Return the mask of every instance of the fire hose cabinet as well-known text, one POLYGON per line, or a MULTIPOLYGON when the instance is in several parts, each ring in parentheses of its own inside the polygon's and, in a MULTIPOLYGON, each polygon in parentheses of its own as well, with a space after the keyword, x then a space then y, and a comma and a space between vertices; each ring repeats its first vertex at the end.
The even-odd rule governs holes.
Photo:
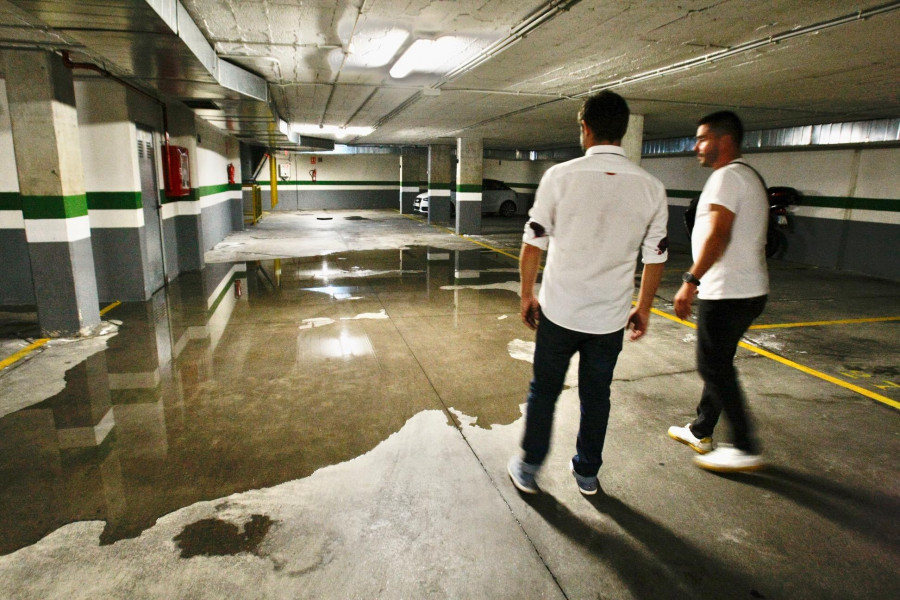
POLYGON ((168 180, 166 186, 166 195, 172 197, 181 197, 190 195, 191 191, 189 156, 187 149, 180 146, 168 145, 168 180))

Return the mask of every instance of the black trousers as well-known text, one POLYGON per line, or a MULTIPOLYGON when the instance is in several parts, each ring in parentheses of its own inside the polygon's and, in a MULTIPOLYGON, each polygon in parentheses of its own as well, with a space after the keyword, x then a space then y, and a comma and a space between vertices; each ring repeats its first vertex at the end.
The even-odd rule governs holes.
POLYGON ((704 384, 700 402, 697 408, 697 417, 691 424, 692 433, 699 438, 711 436, 722 412, 724 412, 732 428, 732 443, 736 448, 752 453, 759 453, 759 448, 754 436, 734 364, 734 359, 739 341, 755 319, 763 312, 767 299, 766 295, 747 299, 700 300, 698 310, 698 331, 697 360, 698 370, 704 384))

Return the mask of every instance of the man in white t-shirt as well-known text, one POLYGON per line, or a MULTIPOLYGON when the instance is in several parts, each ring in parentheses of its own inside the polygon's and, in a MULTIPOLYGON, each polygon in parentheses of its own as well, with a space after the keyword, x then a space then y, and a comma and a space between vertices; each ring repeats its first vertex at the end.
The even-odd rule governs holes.
POLYGON ((579 352, 578 388, 581 405, 581 419, 575 453, 570 466, 582 494, 596 494, 610 407, 610 386, 627 325, 633 341, 644 335, 649 323, 649 314, 667 256, 667 198, 663 184, 626 158, 620 144, 628 126, 629 110, 624 99, 608 90, 586 99, 578 117, 585 156, 552 167, 543 175, 525 231, 520 259, 522 321, 537 332, 533 376, 527 402, 525 430, 522 445, 525 457, 513 456, 507 469, 516 487, 527 494, 538 492, 535 477, 548 452, 556 399, 561 392, 571 357, 579 352), (635 267, 640 252, 644 265, 637 307, 632 309, 635 267), (534 289, 542 253, 546 249, 547 259, 539 295, 536 299, 534 289))
POLYGON ((684 282, 674 298, 675 313, 684 320, 689 316, 695 295, 699 297, 697 363, 704 385, 695 420, 683 427, 673 426, 667 431, 670 437, 689 446, 701 455, 694 458, 697 465, 708 470, 729 472, 756 470, 763 464, 734 366, 734 358, 739 341, 752 323, 763 311, 769 290, 765 253, 768 212, 767 191, 762 177, 741 158, 740 148, 743 135, 743 126, 738 116, 728 110, 706 116, 699 121, 695 149, 700 163, 714 170, 704 187, 700 197, 691 238, 693 265, 682 277, 684 282), (712 433, 723 411, 731 426, 733 446, 713 447, 712 433))

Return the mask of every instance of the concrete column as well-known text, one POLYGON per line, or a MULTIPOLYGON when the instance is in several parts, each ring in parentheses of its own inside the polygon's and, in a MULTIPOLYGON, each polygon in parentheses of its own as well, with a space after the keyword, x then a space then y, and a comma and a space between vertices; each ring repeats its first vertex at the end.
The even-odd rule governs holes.
POLYGON ((448 222, 450 218, 450 198, 452 155, 450 146, 436 146, 429 146, 428 157, 428 183, 429 205, 428 222, 448 222))
POLYGON ((417 151, 405 148, 400 158, 400 214, 413 214, 413 204, 415 197, 419 194, 420 188, 425 181, 426 159, 425 155, 417 151))
POLYGON ((39 51, 8 51, 4 53, 12 130, 24 222, 39 322, 44 336, 50 337, 88 335, 100 324, 99 305, 78 129, 72 73, 57 55, 39 51))
POLYGON ((643 136, 643 131, 644 115, 631 114, 629 118, 628 128, 622 142, 622 146, 625 152, 626 156, 636 164, 640 165, 643 136))
POLYGON ((481 234, 481 214, 483 159, 483 140, 479 138, 457 138, 457 152, 456 217, 455 229, 457 234, 481 234))

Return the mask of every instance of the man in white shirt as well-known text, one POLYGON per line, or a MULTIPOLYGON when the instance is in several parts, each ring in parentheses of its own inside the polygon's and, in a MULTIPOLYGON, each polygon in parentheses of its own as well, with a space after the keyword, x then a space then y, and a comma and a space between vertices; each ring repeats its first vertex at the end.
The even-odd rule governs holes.
POLYGON ((520 259, 522 320, 529 328, 537 330, 533 377, 527 403, 525 431, 522 443, 524 457, 513 456, 507 470, 517 489, 530 494, 538 492, 535 477, 548 452, 555 404, 562 388, 571 357, 579 352, 579 390, 581 418, 575 453, 570 466, 582 494, 596 494, 610 407, 610 386, 626 326, 631 330, 630 338, 637 341, 648 329, 650 310, 667 256, 667 197, 663 184, 626 158, 620 144, 628 126, 629 110, 624 99, 608 90, 586 99, 578 117, 585 156, 551 167, 542 178, 524 235, 520 259), (631 309, 637 254, 642 253, 644 265, 637 307, 631 309), (541 259, 544 250, 548 255, 538 298, 533 292, 541 259))
POLYGON ((761 176, 741 158, 740 148, 743 135, 743 126, 738 116, 728 110, 706 116, 698 122, 695 150, 701 165, 714 169, 700 196, 691 240, 694 263, 683 276, 683 283, 674 300, 675 312, 683 320, 689 316, 695 295, 699 296, 697 363, 704 385, 695 420, 683 427, 669 427, 669 436, 700 453, 695 459, 696 465, 708 470, 728 472, 756 470, 763 464, 748 415, 734 365, 734 358, 740 339, 752 323, 763 311, 769 290, 765 251, 768 216, 768 202, 765 184, 761 176), (723 410, 731 426, 734 446, 713 447, 712 433, 723 410))

